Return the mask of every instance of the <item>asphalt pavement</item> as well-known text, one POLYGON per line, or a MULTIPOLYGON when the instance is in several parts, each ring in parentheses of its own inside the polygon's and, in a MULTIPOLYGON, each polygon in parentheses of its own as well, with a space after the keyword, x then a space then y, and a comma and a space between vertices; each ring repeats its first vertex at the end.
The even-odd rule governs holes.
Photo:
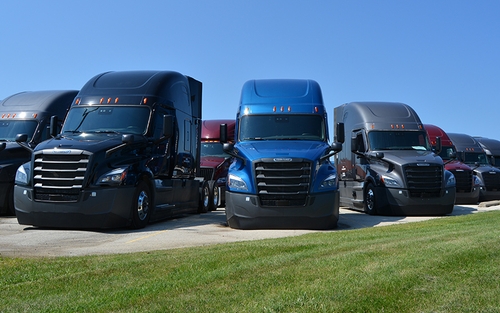
MULTIPOLYGON (((98 231, 47 229, 20 225, 15 217, 0 217, 0 256, 9 257, 46 257, 95 255, 140 252, 217 244, 250 240, 296 236, 319 231, 313 230, 241 230, 229 228, 226 224, 224 208, 204 214, 198 214, 188 215, 151 224, 141 230, 119 229, 98 231)), ((416 222, 436 218, 451 218, 458 215, 472 214, 492 210, 500 210, 500 201, 493 201, 476 205, 456 205, 451 215, 443 217, 415 216, 408 217, 400 216, 373 216, 343 208, 340 209, 340 216, 337 228, 330 231, 342 231, 370 227, 376 227, 400 223, 416 222)))

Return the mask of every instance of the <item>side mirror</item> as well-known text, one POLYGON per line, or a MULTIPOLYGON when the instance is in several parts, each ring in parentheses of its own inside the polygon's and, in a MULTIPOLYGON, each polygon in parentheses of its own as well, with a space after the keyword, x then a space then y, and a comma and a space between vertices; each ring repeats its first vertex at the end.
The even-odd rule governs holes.
POLYGON ((17 134, 15 140, 18 143, 25 143, 27 141, 28 135, 26 134, 17 134))
POLYGON ((343 147, 342 144, 343 143, 336 142, 334 143, 332 143, 331 147, 331 151, 333 151, 337 153, 341 151, 343 147))
POLYGON ((442 144, 441 137, 437 136, 439 137, 436 137, 436 144, 435 151, 436 149, 435 153, 437 154, 441 154, 440 153, 442 149, 442 144))
POLYGON ((233 153, 234 148, 234 144, 230 143, 226 143, 228 142, 224 143, 223 144, 223 151, 233 156, 234 156, 234 151, 233 153))
POLYGON ((56 137, 58 133, 58 117, 54 115, 55 116, 51 116, 50 120, 50 124, 49 128, 50 136, 52 137, 56 137))
POLYGON ((173 116, 169 115, 164 115, 163 118, 163 136, 167 138, 171 138, 173 135, 173 125, 174 121, 173 120, 173 116))
POLYGON ((223 144, 228 142, 227 137, 227 124, 220 124, 220 142, 223 143, 223 144))
POLYGON ((122 137, 122 143, 126 144, 130 144, 134 142, 134 135, 132 134, 123 134, 122 137))
POLYGON ((345 139, 345 132, 344 123, 337 123, 336 126, 336 133, 335 138, 336 136, 336 142, 343 143, 344 143, 345 139))

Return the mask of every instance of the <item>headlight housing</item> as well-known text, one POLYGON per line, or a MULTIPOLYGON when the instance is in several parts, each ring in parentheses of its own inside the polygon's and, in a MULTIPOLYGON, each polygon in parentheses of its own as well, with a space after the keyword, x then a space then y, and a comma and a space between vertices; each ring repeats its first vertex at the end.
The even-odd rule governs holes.
POLYGON ((103 175, 98 179, 97 183, 100 185, 120 185, 125 179, 127 175, 127 169, 125 168, 117 168, 103 175))
POLYGON ((247 191, 248 189, 247 185, 242 178, 239 177, 231 174, 229 174, 228 177, 228 188, 230 189, 243 191, 247 191))
POLYGON ((446 187, 452 187, 456 186, 456 180, 454 175, 452 173, 448 178, 446 182, 446 187))
POLYGON ((25 185, 25 186, 29 184, 30 162, 20 165, 16 172, 15 179, 15 184, 18 185, 25 185))
POLYGON ((385 175, 383 175, 381 181, 382 179, 382 181, 386 187, 397 188, 401 188, 402 186, 396 179, 389 177, 385 175))
POLYGON ((320 187, 322 189, 327 189, 336 188, 338 184, 337 175, 335 174, 330 174, 328 177, 321 182, 320 187))

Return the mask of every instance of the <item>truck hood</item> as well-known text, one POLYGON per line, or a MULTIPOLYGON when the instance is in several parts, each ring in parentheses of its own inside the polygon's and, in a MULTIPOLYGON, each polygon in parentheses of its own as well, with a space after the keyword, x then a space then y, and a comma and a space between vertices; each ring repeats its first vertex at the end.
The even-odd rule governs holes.
POLYGON ((202 156, 200 160, 200 166, 204 167, 208 167, 215 168, 219 166, 221 164, 227 159, 223 157, 211 156, 202 156))
MULTIPOLYGON (((122 134, 108 134, 83 133, 68 136, 67 135, 47 140, 39 144, 35 149, 35 151, 58 148, 59 149, 79 149, 88 151, 94 153, 112 148, 122 144, 122 134)), ((135 136, 142 139, 142 136, 135 136)))
POLYGON ((471 167, 459 161, 454 160, 447 163, 445 165, 445 169, 448 170, 462 170, 471 171, 472 169, 471 167))
POLYGON ((2 144, 0 152, 0 161, 2 165, 13 163, 19 163, 17 162, 23 163, 29 161, 31 154, 28 150, 20 146, 18 143, 9 141, 10 142, 1 142, 0 144, 2 144))
POLYGON ((325 154, 325 150, 329 147, 325 142, 313 141, 255 141, 239 143, 234 147, 239 150, 239 154, 246 157, 251 161, 262 158, 291 157, 296 158, 296 157, 315 160, 325 154))
POLYGON ((442 158, 430 151, 412 150, 392 150, 388 151, 379 151, 384 153, 384 157, 383 159, 394 164, 399 165, 403 165, 409 163, 421 163, 438 164, 442 165, 443 163, 442 158))

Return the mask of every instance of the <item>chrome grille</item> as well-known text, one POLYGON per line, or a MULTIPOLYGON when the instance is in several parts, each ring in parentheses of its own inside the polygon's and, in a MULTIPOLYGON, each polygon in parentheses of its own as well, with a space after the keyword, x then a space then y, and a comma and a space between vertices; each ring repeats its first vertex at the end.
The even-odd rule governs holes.
POLYGON ((34 193, 35 200, 44 201, 53 201, 60 202, 77 201, 80 191, 83 186, 90 156, 90 153, 80 150, 57 150, 43 150, 35 153, 34 158, 34 193))

